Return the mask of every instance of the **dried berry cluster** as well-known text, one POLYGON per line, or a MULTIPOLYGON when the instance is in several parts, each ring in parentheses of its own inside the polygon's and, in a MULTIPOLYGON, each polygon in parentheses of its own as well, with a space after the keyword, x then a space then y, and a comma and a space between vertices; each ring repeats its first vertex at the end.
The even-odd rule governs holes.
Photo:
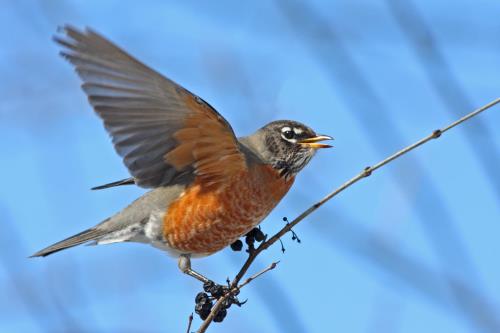
MULTIPOLYGON (((255 242, 260 242, 264 241, 268 237, 261 230, 260 228, 253 228, 252 230, 245 235, 245 243, 246 243, 248 247, 246 251, 246 252, 250 253, 254 251, 255 249, 255 242)), ((243 242, 240 240, 238 240, 231 244, 231 249, 235 251, 241 251, 243 247, 243 242)))
MULTIPOLYGON (((292 233, 292 240, 298 242, 296 243, 301 243, 301 241, 295 232, 291 229, 290 228, 290 232, 292 233)), ((287 226, 290 223, 287 217, 283 217, 283 221, 286 222, 287 226)))
MULTIPOLYGON (((198 293, 195 299, 196 304, 195 307, 195 312, 199 315, 202 320, 206 319, 210 313, 215 302, 225 295, 229 292, 229 285, 227 286, 218 285, 211 281, 204 283, 203 287, 205 292, 198 293)), ((236 296, 239 292, 234 292, 223 302, 222 307, 214 317, 214 322, 222 322, 227 314, 227 309, 233 304, 240 306, 246 302, 240 302, 236 296)))
MULTIPOLYGON (((229 279, 227 286, 220 285, 210 281, 206 282, 203 286, 204 292, 198 293, 195 299, 195 313, 198 314, 201 319, 204 320, 208 317, 215 303, 222 297, 226 295, 230 292, 229 279)), ((268 236, 261 231, 261 228, 254 228, 245 235, 245 242, 247 245, 246 253, 252 254, 255 249, 255 242, 259 243, 265 241, 268 236)), ((246 302, 240 302, 236 296, 239 293, 233 291, 229 297, 223 301, 222 307, 214 317, 214 322, 222 322, 227 314, 227 309, 233 304, 240 306, 246 302)), ((243 248, 243 243, 240 239, 231 244, 231 249, 235 251, 241 251, 243 248)), ((292 240, 298 241, 300 244, 300 240, 292 230, 292 240)), ((288 223, 288 219, 284 218, 284 221, 288 223)), ((282 246, 282 250, 284 253, 284 249, 282 246)))

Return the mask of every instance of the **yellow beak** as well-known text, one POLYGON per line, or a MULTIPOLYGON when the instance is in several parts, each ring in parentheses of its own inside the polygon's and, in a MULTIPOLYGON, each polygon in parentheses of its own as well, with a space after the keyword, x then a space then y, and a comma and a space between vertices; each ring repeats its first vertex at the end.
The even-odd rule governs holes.
POLYGON ((333 140, 333 138, 329 136, 325 135, 318 135, 318 136, 310 138, 305 139, 299 142, 297 142, 301 145, 316 149, 323 148, 330 148, 333 146, 326 144, 319 143, 317 142, 328 140, 333 140))

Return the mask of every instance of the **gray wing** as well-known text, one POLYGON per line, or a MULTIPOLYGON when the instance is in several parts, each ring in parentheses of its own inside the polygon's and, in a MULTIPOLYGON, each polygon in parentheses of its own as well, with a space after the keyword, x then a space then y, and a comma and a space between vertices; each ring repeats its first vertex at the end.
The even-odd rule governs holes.
POLYGON ((206 178, 209 182, 221 182, 228 176, 246 167, 244 156, 239 149, 232 129, 225 119, 205 102, 182 87, 146 66, 109 41, 92 30, 79 31, 74 28, 67 26, 62 29, 66 36, 53 38, 65 49, 60 53, 72 64, 83 81, 82 87, 95 111, 103 120, 105 127, 110 134, 116 151, 123 159, 124 163, 135 180, 136 184, 143 187, 155 187, 173 183, 182 175, 195 175, 206 178), (225 168, 218 165, 221 160, 230 165, 225 168))

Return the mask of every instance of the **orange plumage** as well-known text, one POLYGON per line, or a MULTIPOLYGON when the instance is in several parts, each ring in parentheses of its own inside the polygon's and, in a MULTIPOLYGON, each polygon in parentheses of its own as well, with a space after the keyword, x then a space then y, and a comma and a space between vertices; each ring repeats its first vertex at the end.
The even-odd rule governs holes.
POLYGON ((231 178, 228 183, 221 186, 206 188, 198 178, 194 184, 188 187, 182 196, 169 206, 164 218, 164 227, 163 234, 169 246, 179 251, 187 253, 210 254, 220 250, 231 243, 251 229, 267 216, 270 212, 287 192, 293 183, 293 177, 287 180, 279 176, 278 172, 268 165, 253 165, 247 172, 243 172, 231 178))

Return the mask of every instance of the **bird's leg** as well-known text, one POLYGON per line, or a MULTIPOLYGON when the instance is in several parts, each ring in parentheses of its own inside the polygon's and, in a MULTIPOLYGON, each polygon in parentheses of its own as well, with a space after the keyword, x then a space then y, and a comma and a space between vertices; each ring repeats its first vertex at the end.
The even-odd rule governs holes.
POLYGON ((178 263, 178 267, 183 273, 191 276, 202 282, 204 292, 198 293, 195 299, 195 312, 199 315, 202 320, 205 320, 209 315, 215 302, 219 301, 221 297, 228 296, 224 301, 221 309, 215 314, 214 321, 217 322, 222 322, 227 313, 227 309, 233 304, 241 307, 247 301, 241 302, 238 300, 237 295, 239 293, 239 289, 231 290, 229 278, 227 281, 228 285, 227 286, 219 285, 197 272, 191 269, 190 254, 184 254, 179 256, 178 263))
POLYGON ((181 254, 178 260, 178 266, 179 268, 183 273, 195 278, 205 284, 208 283, 213 282, 207 278, 199 273, 193 270, 191 267, 190 255, 186 254, 181 254))

